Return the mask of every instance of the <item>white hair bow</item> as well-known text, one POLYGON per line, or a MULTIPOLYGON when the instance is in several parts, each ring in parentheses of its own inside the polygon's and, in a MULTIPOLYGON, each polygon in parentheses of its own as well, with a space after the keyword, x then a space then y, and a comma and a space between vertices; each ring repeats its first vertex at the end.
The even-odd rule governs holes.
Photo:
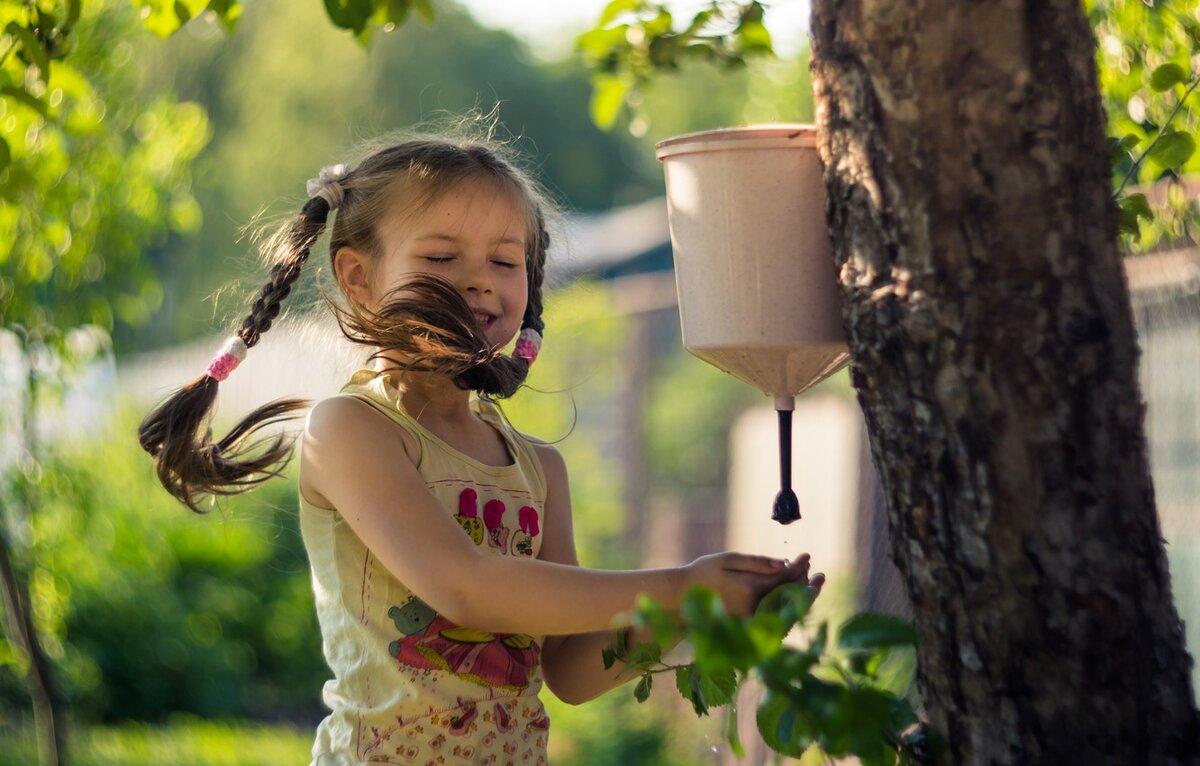
POLYGON ((341 163, 324 167, 320 170, 318 178, 308 180, 306 184, 307 193, 310 199, 319 196, 326 200, 331 211, 337 209, 342 203, 344 196, 344 190, 340 182, 349 174, 348 165, 341 163))

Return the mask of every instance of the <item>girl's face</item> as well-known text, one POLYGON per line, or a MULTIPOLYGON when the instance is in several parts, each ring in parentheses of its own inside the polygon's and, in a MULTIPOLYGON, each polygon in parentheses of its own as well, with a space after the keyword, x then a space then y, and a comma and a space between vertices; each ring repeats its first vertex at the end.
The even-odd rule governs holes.
POLYGON ((343 248, 336 256, 335 268, 351 299, 375 311, 385 296, 415 274, 433 274, 458 287, 489 340, 496 346, 506 345, 519 332, 529 297, 526 265, 527 211, 510 195, 490 184, 468 180, 442 193, 415 215, 400 209, 379 225, 381 253, 373 260, 350 248, 343 248))

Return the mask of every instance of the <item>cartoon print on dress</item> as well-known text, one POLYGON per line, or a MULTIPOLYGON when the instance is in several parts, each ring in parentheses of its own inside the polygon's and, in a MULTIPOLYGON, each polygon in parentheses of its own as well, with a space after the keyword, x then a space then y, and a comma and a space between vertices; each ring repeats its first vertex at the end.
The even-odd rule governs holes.
MULTIPOLYGON (((497 634, 459 626, 436 613, 429 625, 419 633, 407 634, 389 644, 389 652, 401 665, 416 669, 446 671, 457 677, 488 688, 516 692, 526 689, 540 659, 540 646, 531 636, 522 634, 497 634)), ((399 630, 402 622, 393 617, 399 630)))
POLYGON ((464 702, 461 697, 457 698, 460 705, 461 713, 451 716, 448 731, 452 735, 463 735, 468 734, 471 730, 471 726, 477 716, 478 712, 477 705, 473 702, 464 702))
POLYGON ((491 499, 484 505, 483 516, 484 523, 487 530, 489 545, 503 552, 507 550, 506 546, 510 531, 503 525, 502 520, 506 508, 503 502, 497 499, 491 499))
POLYGON ((478 499, 476 491, 471 488, 466 488, 461 493, 459 499, 459 511, 456 518, 472 540, 478 546, 483 543, 484 535, 484 530, 482 522, 478 517, 478 499))
POLYGON ((533 556, 533 545, 532 538, 539 534, 538 514, 536 510, 529 506, 524 506, 519 509, 518 518, 521 529, 514 532, 512 536, 512 550, 513 554, 533 556))

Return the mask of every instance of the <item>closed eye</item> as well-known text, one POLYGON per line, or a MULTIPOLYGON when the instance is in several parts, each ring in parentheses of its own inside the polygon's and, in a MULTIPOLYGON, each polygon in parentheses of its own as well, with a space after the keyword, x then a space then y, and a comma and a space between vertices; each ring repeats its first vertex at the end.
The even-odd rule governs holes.
POLYGON ((498 259, 493 259, 493 263, 504 268, 510 269, 514 269, 518 267, 518 263, 510 261, 498 259))
POLYGON ((423 259, 432 263, 446 263, 453 260, 453 256, 449 255, 430 255, 426 256, 423 256, 423 259))

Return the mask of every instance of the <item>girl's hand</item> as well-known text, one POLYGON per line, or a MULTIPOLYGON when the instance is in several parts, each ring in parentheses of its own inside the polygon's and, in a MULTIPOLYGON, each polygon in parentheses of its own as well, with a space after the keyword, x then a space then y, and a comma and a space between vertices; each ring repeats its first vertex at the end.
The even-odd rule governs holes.
POLYGON ((727 552, 702 556, 684 568, 687 585, 699 585, 710 588, 720 596, 727 611, 736 616, 750 616, 761 598, 778 585, 790 582, 805 584, 819 589, 824 581, 824 575, 817 575, 810 581, 808 577, 809 558, 806 553, 789 566, 779 559, 761 556, 727 552))

